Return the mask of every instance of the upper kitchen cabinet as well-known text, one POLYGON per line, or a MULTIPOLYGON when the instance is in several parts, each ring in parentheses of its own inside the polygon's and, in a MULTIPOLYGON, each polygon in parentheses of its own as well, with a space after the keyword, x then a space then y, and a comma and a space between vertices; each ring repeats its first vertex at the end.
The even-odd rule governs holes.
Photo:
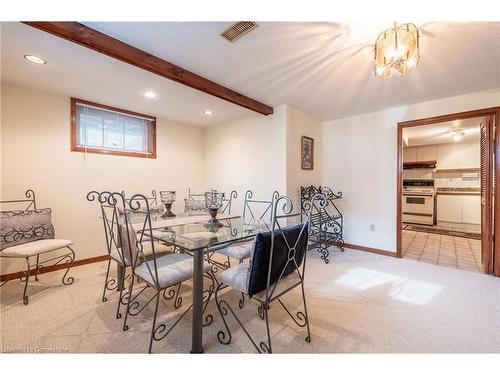
POLYGON ((406 163, 425 161, 432 161, 436 160, 436 145, 427 145, 423 146, 413 146, 404 148, 403 153, 403 162, 406 163))
POLYGON ((458 169, 458 147, 457 143, 449 143, 447 144, 441 144, 437 145, 436 153, 437 167, 439 169, 458 169))
POLYGON ((417 161, 432 161, 437 160, 437 146, 435 145, 427 145, 425 146, 419 146, 416 148, 417 154, 417 161))
POLYGON ((404 163, 411 162, 416 162, 417 160, 417 147, 405 147, 403 150, 403 161, 404 163))
POLYGON ((480 168, 480 146, 479 142, 458 142, 456 143, 441 144, 437 145, 437 169, 440 170, 452 169, 454 170, 461 169, 480 168))
POLYGON ((458 143, 458 169, 467 168, 480 168, 480 142, 468 142, 466 143, 458 143))

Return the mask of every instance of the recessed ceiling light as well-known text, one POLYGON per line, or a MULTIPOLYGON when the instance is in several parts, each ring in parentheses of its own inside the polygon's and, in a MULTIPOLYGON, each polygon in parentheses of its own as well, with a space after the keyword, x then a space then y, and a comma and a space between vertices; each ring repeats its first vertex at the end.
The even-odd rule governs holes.
POLYGON ((29 61, 33 63, 41 65, 46 64, 46 61, 43 59, 39 57, 32 55, 24 55, 24 58, 29 61))
POLYGON ((145 96, 148 98, 155 98, 156 96, 156 94, 155 93, 151 91, 148 91, 144 93, 144 97, 145 96))
POLYGON ((214 112, 210 110, 206 110, 202 113, 207 116, 211 116, 215 113, 214 112))

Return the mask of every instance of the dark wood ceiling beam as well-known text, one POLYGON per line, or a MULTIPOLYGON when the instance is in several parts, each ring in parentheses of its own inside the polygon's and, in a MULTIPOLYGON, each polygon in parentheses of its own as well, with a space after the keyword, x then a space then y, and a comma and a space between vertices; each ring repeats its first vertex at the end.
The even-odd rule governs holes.
POLYGON ((265 115, 273 114, 273 108, 212 81, 185 69, 114 38, 77 22, 22 22, 25 24, 65 39, 153 73, 235 104, 265 115))

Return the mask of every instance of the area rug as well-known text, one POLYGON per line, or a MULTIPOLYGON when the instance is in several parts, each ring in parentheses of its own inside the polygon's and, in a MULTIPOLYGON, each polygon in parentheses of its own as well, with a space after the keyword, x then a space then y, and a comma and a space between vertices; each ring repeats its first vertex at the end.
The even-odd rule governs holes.
POLYGON ((457 237, 461 237, 471 239, 481 240, 481 233, 473 232, 469 231, 455 230, 429 226, 408 224, 408 225, 403 226, 404 231, 405 230, 430 233, 444 235, 457 237))

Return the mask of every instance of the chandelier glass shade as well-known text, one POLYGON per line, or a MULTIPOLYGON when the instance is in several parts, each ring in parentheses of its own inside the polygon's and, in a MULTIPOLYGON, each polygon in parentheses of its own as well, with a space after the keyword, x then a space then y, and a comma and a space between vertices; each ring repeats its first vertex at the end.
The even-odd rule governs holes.
POLYGON ((375 74, 381 78, 389 78, 395 75, 402 75, 408 73, 418 64, 419 58, 419 33, 417 27, 411 23, 407 23, 398 25, 394 22, 394 26, 382 32, 378 37, 375 46, 375 74))

